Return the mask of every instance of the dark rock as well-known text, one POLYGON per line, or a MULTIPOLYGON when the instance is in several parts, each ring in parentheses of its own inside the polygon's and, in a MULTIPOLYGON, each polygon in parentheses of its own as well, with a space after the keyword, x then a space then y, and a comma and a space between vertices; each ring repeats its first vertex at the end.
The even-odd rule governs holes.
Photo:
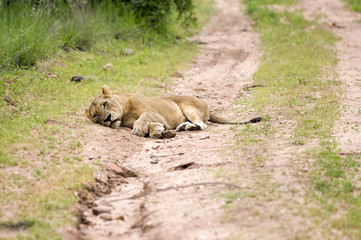
POLYGON ((123 171, 123 175, 122 176, 126 178, 129 177, 137 177, 137 173, 132 169, 129 167, 121 167, 122 171, 123 171))
POLYGON ((171 77, 176 78, 182 78, 183 76, 179 71, 175 71, 177 72, 172 73, 171 77))
POLYGON ((79 83, 80 82, 85 79, 84 78, 84 77, 76 75, 75 75, 71 78, 71 82, 79 83))
POLYGON ((106 221, 112 221, 113 219, 111 214, 107 213, 101 213, 100 215, 99 213, 99 218, 100 218, 106 221))
POLYGON ((110 213, 112 209, 111 207, 105 206, 99 206, 92 208, 92 212, 96 215, 98 215, 104 213, 110 213))
POLYGON ((123 175, 123 170, 115 164, 113 163, 105 163, 104 165, 106 168, 107 169, 114 172, 119 175, 123 175))
POLYGON ((4 95, 3 100, 9 104, 7 105, 16 106, 15 102, 12 100, 10 96, 5 96, 4 95))
POLYGON ((192 168, 196 166, 195 162, 187 162, 189 163, 182 164, 177 166, 172 169, 174 170, 183 170, 192 168))
POLYGON ((176 132, 173 130, 167 130, 163 132, 162 133, 161 138, 172 138, 176 136, 176 132))

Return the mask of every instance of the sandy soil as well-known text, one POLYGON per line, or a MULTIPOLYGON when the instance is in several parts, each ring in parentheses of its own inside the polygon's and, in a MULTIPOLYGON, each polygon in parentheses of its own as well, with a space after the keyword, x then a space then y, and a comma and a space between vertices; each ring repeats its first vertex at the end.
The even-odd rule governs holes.
MULTIPOLYGON (((301 212, 311 205, 305 201, 305 193, 309 161, 294 157, 310 145, 299 146, 292 144, 293 139, 290 134, 294 125, 292 121, 287 121, 276 112, 266 112, 273 118, 269 122, 276 130, 275 139, 261 145, 243 146, 234 150, 234 131, 227 125, 209 124, 207 131, 181 132, 174 139, 158 140, 138 137, 131 134, 129 129, 114 130, 93 124, 83 154, 87 156, 100 156, 104 167, 124 175, 124 171, 111 164, 124 167, 136 173, 137 177, 125 176, 126 183, 116 184, 92 206, 83 213, 83 223, 79 226, 81 239, 271 239, 298 239, 302 238, 323 239, 321 234, 308 217, 301 212), (230 181, 226 179, 216 179, 216 172, 222 169, 232 173, 232 169, 236 169, 237 175, 231 176, 242 183, 241 187, 248 193, 256 194, 256 197, 239 199, 239 206, 229 211, 224 210, 224 200, 221 196, 233 188, 228 186, 216 185, 206 185, 156 192, 159 189, 203 182, 230 181), (105 213, 96 215, 97 206, 101 207, 105 213)), ((244 87, 252 85, 252 74, 256 71, 260 54, 257 35, 253 32, 251 20, 240 12, 238 0, 216 0, 217 14, 210 24, 198 38, 207 43, 189 71, 182 73, 185 77, 170 88, 169 94, 184 94, 195 95, 207 100, 212 110, 234 118, 233 108, 241 107, 232 105, 237 98, 248 96, 252 91, 244 91, 244 87)), ((345 91, 342 102, 346 106, 342 116, 335 129, 335 134, 344 152, 351 153, 359 153, 361 144, 357 129, 361 115, 357 102, 361 93, 356 89, 360 86, 361 50, 359 42, 361 38, 360 23, 355 22, 360 16, 349 12, 342 3, 336 0, 323 0, 317 1, 303 0, 297 6, 310 18, 320 14, 325 14, 331 30, 344 38, 337 46, 340 62, 337 69, 345 91)), ((101 171, 96 178, 97 182, 108 182, 107 176, 101 171)), ((236 117, 246 119, 256 116, 251 111, 245 115, 236 117)))

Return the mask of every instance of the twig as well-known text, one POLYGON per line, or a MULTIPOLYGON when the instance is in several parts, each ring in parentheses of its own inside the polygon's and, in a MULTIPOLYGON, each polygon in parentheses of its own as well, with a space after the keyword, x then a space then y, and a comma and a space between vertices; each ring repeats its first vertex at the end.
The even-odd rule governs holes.
POLYGON ((242 89, 245 91, 247 91, 252 88, 262 87, 266 87, 264 85, 260 84, 255 84, 250 86, 246 86, 242 89))
POLYGON ((179 153, 174 153, 162 155, 157 155, 151 154, 150 157, 153 158, 163 157, 174 156, 180 156, 186 154, 182 152, 179 153))
POLYGON ((139 198, 144 197, 150 195, 154 193, 164 192, 170 190, 179 189, 197 186, 206 185, 224 185, 240 189, 244 188, 238 185, 229 183, 221 182, 202 182, 200 183, 195 183, 186 185, 174 186, 169 187, 161 189, 157 189, 157 190, 139 194, 136 194, 130 197, 126 198, 112 200, 109 202, 114 202, 126 200, 130 200, 139 198))
POLYGON ((295 109, 296 112, 303 117, 305 116, 299 111, 300 110, 295 109))

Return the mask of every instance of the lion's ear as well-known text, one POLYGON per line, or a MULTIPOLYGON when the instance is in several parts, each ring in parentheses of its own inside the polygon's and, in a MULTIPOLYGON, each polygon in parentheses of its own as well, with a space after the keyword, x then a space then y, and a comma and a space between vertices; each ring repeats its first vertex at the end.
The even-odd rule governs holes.
POLYGON ((110 88, 108 87, 110 86, 104 85, 102 88, 103 97, 110 98, 112 96, 112 92, 110 88))
POLYGON ((86 109, 85 112, 86 116, 91 120, 90 112, 89 109, 86 109))

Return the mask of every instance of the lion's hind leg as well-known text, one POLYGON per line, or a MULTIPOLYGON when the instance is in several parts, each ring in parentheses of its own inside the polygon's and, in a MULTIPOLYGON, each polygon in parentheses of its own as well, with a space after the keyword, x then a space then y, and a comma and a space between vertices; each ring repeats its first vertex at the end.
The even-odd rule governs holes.
POLYGON ((207 126, 204 121, 204 119, 208 119, 207 112, 204 112, 197 108, 187 104, 180 104, 180 107, 184 115, 190 122, 188 122, 182 123, 175 129, 179 131, 190 130, 202 130, 207 128, 207 126))

